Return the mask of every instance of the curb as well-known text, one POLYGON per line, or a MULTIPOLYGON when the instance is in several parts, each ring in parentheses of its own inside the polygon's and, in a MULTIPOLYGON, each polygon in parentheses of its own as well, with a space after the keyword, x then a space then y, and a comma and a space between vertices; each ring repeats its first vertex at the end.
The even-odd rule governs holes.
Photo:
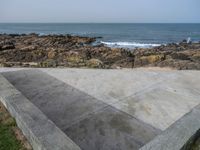
POLYGON ((15 119, 19 128, 20 128, 32 146, 34 150, 80 150, 79 146, 77 145, 65 134, 51 121, 33 104, 17 90, 16 90, 12 84, 10 84, 0 73, 0 100, 15 119))
POLYGON ((180 119, 172 125, 160 135, 159 135, 154 139, 139 149, 141 150, 185 150, 187 149, 187 145, 193 141, 189 141, 196 138, 194 137, 197 136, 200 129, 200 105, 199 105, 196 107, 191 111, 185 115, 180 119))

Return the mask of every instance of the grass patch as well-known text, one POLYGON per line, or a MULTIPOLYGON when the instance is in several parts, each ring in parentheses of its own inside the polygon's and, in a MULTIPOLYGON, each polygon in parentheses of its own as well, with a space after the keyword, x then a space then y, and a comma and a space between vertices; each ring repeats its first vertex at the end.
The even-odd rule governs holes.
POLYGON ((4 125, 0 123, 0 150, 18 150, 22 149, 21 143, 17 140, 11 126, 5 125, 4 125))
POLYGON ((32 150, 31 146, 30 145, 17 126, 14 118, 12 118, 8 112, 3 105, 3 104, 0 103, 0 150, 32 150))

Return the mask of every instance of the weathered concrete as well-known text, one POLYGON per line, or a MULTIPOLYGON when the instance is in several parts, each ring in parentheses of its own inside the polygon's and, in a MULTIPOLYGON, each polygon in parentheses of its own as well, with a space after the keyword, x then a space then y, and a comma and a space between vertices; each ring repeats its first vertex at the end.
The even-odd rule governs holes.
POLYGON ((1 75, 0 76, 0 100, 6 107, 13 117, 15 118, 18 125, 21 129, 24 134, 28 139, 33 147, 34 150, 80 150, 80 148, 69 138, 51 121, 34 105, 25 97, 18 91, 1 75))
MULTIPOLYGON (((200 71, 194 71, 155 70, 137 69, 131 70, 127 69, 117 70, 101 70, 79 69, 38 69, 22 70, 2 69, 0 72, 21 92, 34 104, 50 119, 69 137, 78 145, 83 149, 100 149, 104 150, 111 149, 138 149, 146 144, 150 141, 150 145, 153 149, 155 143, 153 139, 161 138, 160 143, 172 142, 169 138, 171 135, 176 142, 180 141, 176 148, 183 146, 187 141, 200 127, 198 123, 185 124, 178 129, 176 123, 181 118, 200 104, 200 71), (191 128, 191 130, 186 131, 187 135, 183 134, 185 128, 191 128), (170 136, 165 138, 164 134, 170 136), (177 129, 177 134, 174 129, 177 129), (166 134, 166 132, 171 134, 166 134)), ((168 150, 167 143, 165 147, 157 147, 168 150)), ((195 118, 188 117, 191 122, 195 118)), ((182 125, 185 121, 180 121, 182 125)))
POLYGON ((139 148, 144 145, 154 137, 161 131, 155 129, 148 125, 122 112, 121 112, 110 106, 96 113, 74 125, 66 129, 65 132, 74 142, 78 143, 81 148, 85 150, 92 150, 96 149, 105 150, 134 150, 139 148))
POLYGON ((85 92, 102 101, 116 108, 133 116, 134 117, 162 130, 166 129, 176 121, 200 103, 200 98, 199 100, 200 92, 200 71, 184 71, 166 70, 168 71, 137 69, 131 70, 127 69, 121 70, 100 70, 78 69, 43 69, 41 70, 64 82, 80 90, 85 92))
POLYGON ((26 70, 24 71, 20 71, 3 73, 4 76, 18 89, 34 104, 50 119, 73 140, 77 144, 84 150, 103 149, 101 150, 120 149, 124 149, 128 150, 137 149, 144 145, 160 133, 160 130, 154 128, 115 108, 101 101, 94 98, 86 93, 80 91, 67 84, 62 82, 51 76, 38 70, 26 70))
POLYGON ((20 91, 34 104, 43 112, 62 129, 64 129, 73 124, 78 120, 84 119, 88 115, 91 113, 103 108, 107 105, 100 101, 99 101, 92 97, 72 87, 52 77, 38 70, 28 70, 24 71, 21 71, 5 73, 3 75, 20 91))
POLYGON ((200 128, 200 107, 198 106, 189 113, 187 114, 166 130, 165 130, 163 134, 159 135, 153 140, 140 149, 141 150, 178 150, 183 149, 188 140, 198 132, 200 128))
POLYGON ((164 131, 166 129, 185 114, 187 113, 194 107, 200 103, 199 94, 195 93, 192 98, 187 95, 189 93, 177 93, 174 91, 170 91, 164 88, 160 85, 157 85, 157 87, 155 87, 150 90, 137 95, 138 96, 133 96, 129 97, 124 100, 117 103, 113 104, 115 107, 126 112, 147 123, 151 125, 164 131))
MULTIPOLYGON (((41 71, 42 71, 78 89, 85 92, 102 101, 109 104, 115 103, 122 99, 134 94, 135 93, 143 91, 156 84, 162 81, 163 79, 159 72, 152 71, 134 70, 135 71, 126 69, 122 70, 103 70, 81 69, 66 69, 68 70, 62 69, 41 69, 41 71)), ((166 78, 167 79, 172 74, 163 74, 166 78)))

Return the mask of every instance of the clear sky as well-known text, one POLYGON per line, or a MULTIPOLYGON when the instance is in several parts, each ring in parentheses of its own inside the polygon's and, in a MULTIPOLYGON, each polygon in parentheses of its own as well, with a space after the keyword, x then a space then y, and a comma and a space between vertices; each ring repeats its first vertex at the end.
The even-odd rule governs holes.
POLYGON ((125 23, 200 23, 200 0, 0 0, 0 22, 61 22, 98 23, 110 23, 114 22, 125 23))

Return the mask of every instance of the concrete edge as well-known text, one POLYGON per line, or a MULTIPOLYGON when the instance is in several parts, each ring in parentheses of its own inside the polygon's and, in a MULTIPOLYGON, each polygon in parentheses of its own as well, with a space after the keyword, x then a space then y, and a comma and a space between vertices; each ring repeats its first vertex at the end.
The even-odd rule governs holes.
POLYGON ((156 136, 153 140, 148 143, 138 150, 184 150, 188 142, 190 142, 191 139, 199 132, 200 128, 200 106, 197 106, 188 113, 182 117, 182 118, 177 121, 167 129, 160 135, 156 136))
POLYGON ((0 100, 15 119, 19 128, 20 128, 32 146, 34 150, 80 150, 80 147, 77 145, 65 134, 51 121, 33 104, 17 90, 16 91, 15 87, 11 84, 0 74, 0 100))

